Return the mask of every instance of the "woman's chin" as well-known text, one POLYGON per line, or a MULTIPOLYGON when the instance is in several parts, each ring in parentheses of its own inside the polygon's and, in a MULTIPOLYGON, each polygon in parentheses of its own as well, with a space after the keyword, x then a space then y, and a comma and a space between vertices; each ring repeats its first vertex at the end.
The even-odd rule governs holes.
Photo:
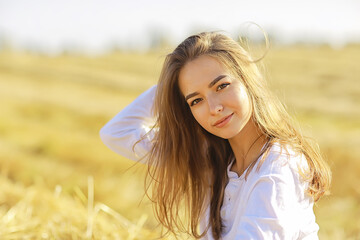
POLYGON ((236 136, 237 134, 237 132, 233 131, 228 131, 230 132, 225 132, 214 134, 215 135, 221 138, 229 140, 230 139, 236 136))

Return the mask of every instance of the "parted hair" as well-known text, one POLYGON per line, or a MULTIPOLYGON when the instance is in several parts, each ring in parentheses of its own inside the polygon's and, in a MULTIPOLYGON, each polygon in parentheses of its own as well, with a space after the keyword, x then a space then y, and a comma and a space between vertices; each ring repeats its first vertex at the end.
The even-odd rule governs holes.
MULTIPOLYGON (((264 78, 249 54, 240 44, 226 35, 215 32, 205 32, 188 37, 171 53, 166 56, 158 83, 154 104, 154 112, 157 117, 154 129, 156 129, 151 150, 148 156, 148 172, 145 182, 147 190, 151 184, 152 190, 149 195, 153 202, 155 215, 161 224, 166 228, 168 233, 186 232, 196 238, 202 237, 211 229, 214 238, 219 240, 223 227, 220 213, 225 187, 228 181, 227 174, 227 167, 234 157, 229 141, 216 136, 209 133, 200 126, 195 119, 179 88, 179 73, 185 64, 203 55, 212 57, 225 66, 233 76, 243 82, 249 96, 252 107, 252 117, 262 133, 267 137, 268 142, 260 160, 259 167, 266 157, 270 148, 274 142, 279 142, 285 145, 290 145, 297 153, 302 154, 306 157, 309 168, 300 174, 309 184, 307 193, 316 201, 329 190, 331 175, 330 169, 322 157, 317 144, 312 140, 303 136, 297 125, 287 112, 283 104, 271 94, 264 78), (209 205, 210 208, 209 224, 202 233, 198 231, 199 223, 209 205)), ((256 162, 252 162, 247 174, 251 171, 256 162)))

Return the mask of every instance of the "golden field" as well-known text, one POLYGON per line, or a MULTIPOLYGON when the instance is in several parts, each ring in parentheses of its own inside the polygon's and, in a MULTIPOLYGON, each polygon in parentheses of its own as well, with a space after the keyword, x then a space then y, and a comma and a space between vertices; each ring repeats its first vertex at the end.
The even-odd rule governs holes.
MULTIPOLYGON (((0 228, 0 239, 156 239, 161 232, 152 214, 151 204, 144 195, 143 181, 146 168, 112 152, 103 145, 98 134, 101 127, 139 94, 156 83, 164 57, 169 50, 164 49, 145 53, 135 53, 115 51, 101 56, 89 56, 66 54, 52 57, 38 54, 4 50, 0 54, 0 228)), ((360 162, 360 45, 350 45, 337 50, 326 46, 299 46, 273 47, 264 60, 266 70, 265 75, 269 80, 271 88, 286 104, 289 110, 299 121, 306 133, 318 140, 321 148, 333 171, 332 193, 316 204, 315 210, 320 228, 319 235, 321 239, 360 239, 360 162)))

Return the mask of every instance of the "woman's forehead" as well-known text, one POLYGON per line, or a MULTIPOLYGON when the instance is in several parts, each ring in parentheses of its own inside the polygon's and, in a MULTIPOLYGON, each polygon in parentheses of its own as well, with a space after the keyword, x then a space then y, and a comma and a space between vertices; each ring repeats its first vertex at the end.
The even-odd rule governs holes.
POLYGON ((217 77, 221 75, 229 75, 229 72, 226 67, 213 57, 207 55, 203 55, 185 64, 180 71, 179 76, 179 85, 181 90, 184 91, 189 88, 195 85, 200 84, 210 83, 212 81, 217 77))

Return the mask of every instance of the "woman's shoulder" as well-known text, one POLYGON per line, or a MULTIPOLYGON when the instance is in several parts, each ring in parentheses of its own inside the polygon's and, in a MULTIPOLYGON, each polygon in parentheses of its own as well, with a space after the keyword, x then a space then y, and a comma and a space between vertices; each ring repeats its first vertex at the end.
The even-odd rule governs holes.
POLYGON ((254 167, 254 171, 249 175, 252 175, 249 184, 253 186, 259 185, 261 183, 268 183, 270 188, 276 190, 277 194, 285 193, 290 196, 296 196, 299 202, 306 200, 307 205, 311 199, 306 194, 309 184, 306 178, 306 176, 308 169, 308 164, 304 155, 295 151, 291 146, 278 143, 274 143, 270 148, 268 153, 264 159, 260 158, 258 162, 254 167), (263 161, 259 166, 262 159, 263 161))
POLYGON ((308 164, 306 159, 304 155, 300 152, 295 151, 293 147, 289 145, 278 143, 280 142, 274 142, 269 148, 268 152, 264 153, 264 156, 260 158, 257 164, 256 169, 258 173, 262 176, 272 176, 282 177, 300 178, 301 174, 307 172, 308 168, 308 164))

